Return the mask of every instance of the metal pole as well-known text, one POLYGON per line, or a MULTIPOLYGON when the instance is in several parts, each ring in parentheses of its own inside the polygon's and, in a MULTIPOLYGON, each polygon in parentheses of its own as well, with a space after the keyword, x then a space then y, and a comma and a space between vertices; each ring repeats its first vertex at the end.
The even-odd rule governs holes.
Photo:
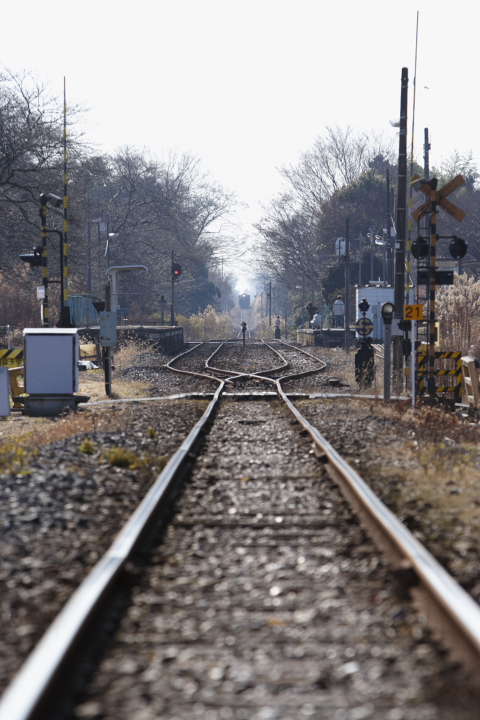
MULTIPOLYGON (((407 168, 407 113, 408 91, 408 68, 402 68, 401 87, 400 120, 399 147, 398 175, 397 210, 397 234, 395 246, 394 318, 396 325, 403 318, 404 310, 405 278, 405 255, 406 221, 407 168)), ((402 335, 394 335, 393 366, 396 386, 400 384, 403 365, 402 335)))
POLYGON ((305 314, 304 316, 305 308, 305 271, 303 268, 302 277, 302 312, 301 316, 302 320, 302 325, 304 328, 305 324, 305 314))
POLYGON ((390 393, 391 361, 391 338, 392 322, 384 322, 384 402, 390 401, 390 393))
POLYGON ((47 207, 46 209, 47 200, 41 202, 40 215, 41 219, 42 251, 42 281, 45 296, 42 300, 42 324, 45 328, 49 326, 49 315, 48 292, 49 289, 48 284, 48 258, 47 235, 46 219, 47 207))
POLYGON ((430 242, 429 265, 429 347, 428 370, 428 392, 431 398, 436 398, 435 361, 435 338, 436 334, 435 321, 436 283, 436 245, 437 241, 436 226, 437 202, 437 179, 433 178, 430 182, 431 191, 430 198, 432 211, 430 217, 430 242))
POLYGON ((58 327, 64 327, 64 306, 63 302, 65 286, 64 269, 64 257, 62 253, 63 248, 64 244, 64 236, 59 231, 60 243, 60 306, 60 315, 58 325, 58 327))
MULTIPOLYGON (((107 396, 110 396, 112 392, 111 359, 111 347, 104 347, 104 363, 105 385, 105 391, 107 396)), ((106 300, 105 305, 105 310, 110 313, 111 309, 111 286, 109 282, 105 287, 105 296, 106 300)))
POLYGON ((359 240, 359 278, 358 287, 361 288, 362 286, 362 269, 363 247, 363 237, 362 233, 360 233, 359 240))
POLYGON ((64 196, 63 200, 64 216, 64 221, 63 236, 61 252, 61 269, 63 282, 61 286, 61 301, 59 327, 72 327, 70 312, 69 299, 69 278, 68 255, 68 232, 69 228, 68 217, 68 185, 67 162, 67 124, 66 119, 67 115, 66 94, 66 79, 64 76, 64 121, 63 136, 64 156, 63 160, 64 182, 64 196))
POLYGON ((430 180, 429 157, 429 152, 431 148, 429 141, 429 132, 428 128, 424 128, 424 175, 425 179, 430 180))
POLYGON ((375 234, 375 230, 373 226, 372 225, 370 229, 371 249, 371 253, 370 274, 370 281, 374 281, 374 248, 375 234))
POLYGON ((349 218, 346 218, 345 254, 345 351, 348 355, 350 352, 350 249, 349 226, 349 218))
POLYGON ((416 354, 417 346, 416 348, 417 326, 417 321, 412 319, 412 330, 411 334, 412 340, 412 350, 410 358, 410 375, 411 381, 412 403, 412 407, 415 407, 416 401, 416 354))
POLYGON ((91 229, 90 214, 89 199, 87 203, 88 221, 88 284, 87 286, 88 290, 88 294, 91 295, 92 293, 92 277, 91 254, 91 229))
POLYGON ((311 300, 313 306, 315 304, 314 291, 314 263, 312 260, 311 265, 311 300))
POLYGON ((271 321, 272 303, 272 283, 270 279, 269 284, 269 327, 271 327, 271 321))
POLYGON ((101 292, 101 266, 100 243, 100 219, 97 223, 97 245, 98 267, 98 289, 99 295, 101 292))
POLYGON ((174 254, 174 250, 172 250, 172 257, 171 278, 172 287, 171 296, 172 300, 171 305, 171 314, 170 325, 173 326, 175 325, 175 321, 174 300, 174 277, 173 272, 174 254))
POLYGON ((106 247, 107 253, 107 266, 110 267, 110 250, 109 229, 109 214, 107 214, 107 218, 106 227, 107 227, 106 232, 107 243, 106 247))
POLYGON ((390 173, 388 167, 386 170, 386 214, 387 248, 387 284, 391 284, 392 275, 391 271, 392 259, 393 255, 391 241, 392 243, 391 230, 391 203, 390 180, 390 173))

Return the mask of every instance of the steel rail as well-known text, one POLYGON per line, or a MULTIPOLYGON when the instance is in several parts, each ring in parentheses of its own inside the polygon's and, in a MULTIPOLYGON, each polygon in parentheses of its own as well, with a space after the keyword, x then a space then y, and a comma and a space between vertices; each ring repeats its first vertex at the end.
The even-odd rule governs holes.
POLYGON ((163 507, 169 500, 169 492, 182 472, 196 443, 213 413, 225 386, 225 381, 214 378, 219 386, 203 415, 168 462, 163 470, 115 539, 109 549, 77 588, 40 640, 8 687, 0 700, 0 720, 44 720, 49 717, 47 713, 57 688, 66 674, 69 663, 78 645, 88 632, 128 562, 134 555, 146 533, 163 507))
MULTIPOLYGON (((222 344, 207 360, 205 364, 206 368, 215 372, 227 375, 231 380, 234 376, 238 378, 249 376, 255 376, 264 373, 264 374, 285 369, 289 364, 274 348, 270 348, 282 361, 282 365, 267 371, 260 371, 253 373, 247 373, 239 371, 228 370, 209 365, 209 363, 221 349, 225 343, 222 344)), ((271 347, 265 343, 264 343, 267 347, 271 347)))
POLYGON ((293 404, 281 387, 282 378, 277 380, 277 391, 304 430, 309 433, 327 469, 334 478, 378 546, 400 568, 413 570, 418 583, 411 588, 412 595, 425 613, 429 624, 438 631, 452 652, 477 678, 480 667, 480 607, 374 493, 360 476, 293 404))
MULTIPOLYGON (((73 655, 94 624, 129 561, 134 555, 146 533, 169 498, 169 493, 185 466, 192 451, 207 423, 211 417, 228 380, 223 380, 204 374, 172 368, 171 363, 195 350, 197 345, 167 362, 167 367, 174 372, 210 379, 218 382, 218 388, 203 415, 171 458, 152 486, 116 537, 109 549, 83 580, 46 631, 5 691, 0 701, 0 720, 45 720, 57 694, 57 688, 65 682, 73 655)), ((134 399, 138 402, 144 399, 134 399)))
MULTIPOLYGON (((290 374, 277 379, 284 381, 300 378, 315 374, 321 372, 327 368, 327 364, 323 361, 307 352, 299 348, 293 346, 281 341, 277 341, 295 351, 298 351, 317 362, 322 365, 320 366, 322 367, 290 374)), ((274 348, 270 348, 273 350, 278 353, 274 348)), ((270 345, 267 346, 271 347, 270 345)))
MULTIPOLYGON (((219 381, 219 378, 217 378, 213 375, 208 375, 205 373, 201 373, 194 371, 188 371, 173 367, 172 363, 181 358, 195 351, 199 347, 209 343, 199 343, 185 352, 184 352, 173 358, 165 366, 170 370, 182 374, 190 375, 195 377, 199 377, 206 378, 210 380, 214 380, 219 381)), ((207 360, 206 364, 210 358, 220 349, 218 347, 207 360)), ((229 384, 233 384, 228 379, 224 381, 229 384)), ((221 340, 221 344, 223 344, 221 340)))
MULTIPOLYGON (((395 565, 403 569, 412 569, 417 583, 411 589, 412 596, 426 614, 428 622, 441 636, 454 655, 477 677, 480 669, 480 607, 374 493, 360 476, 294 405, 282 388, 282 382, 311 373, 307 371, 274 379, 263 376, 265 380, 275 384, 278 394, 303 428, 310 434, 320 457, 376 543, 395 565)), ((320 361, 309 353, 289 345, 293 349, 320 361)))
MULTIPOLYGON (((174 371, 218 380, 219 386, 203 417, 198 421, 119 534, 107 553, 80 585, 40 641, 6 691, 0 703, 0 720, 45 720, 44 707, 75 644, 92 620, 96 609, 105 597, 143 537, 147 525, 152 521, 208 420, 212 415, 225 386, 225 381, 202 374, 170 368, 174 371)), ((480 669, 480 608, 381 501, 355 471, 293 404, 281 387, 281 382, 295 376, 288 375, 278 379, 262 378, 276 386, 278 394, 300 424, 312 437, 321 459, 355 509, 377 543, 400 567, 413 569, 420 583, 412 589, 416 597, 427 610, 429 621, 440 631, 455 654, 471 669, 480 669)))

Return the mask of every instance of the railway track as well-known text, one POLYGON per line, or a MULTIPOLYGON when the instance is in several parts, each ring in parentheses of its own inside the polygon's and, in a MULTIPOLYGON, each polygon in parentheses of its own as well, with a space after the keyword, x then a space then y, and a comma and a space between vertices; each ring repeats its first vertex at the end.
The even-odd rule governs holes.
MULTIPOLYGON (((168 464, 106 554, 74 594, 32 654, 0 702, 0 719, 13 720, 70 716, 69 706, 71 678, 90 677, 81 699, 76 699, 75 717, 94 718, 246 718, 386 718, 393 720, 439 717, 432 693, 455 672, 434 645, 418 644, 425 632, 424 622, 407 603, 398 603, 397 575, 393 575, 341 496, 346 496, 402 577, 409 574, 425 613, 450 637, 450 645, 469 668, 478 671, 480 652, 480 611, 472 601, 363 483, 358 475, 303 416, 285 393, 288 381, 323 371, 323 362, 284 343, 248 343, 244 352, 237 343, 207 343, 186 352, 168 364, 175 372, 218 384, 207 409, 168 464), (78 669, 78 657, 85 665, 84 644, 95 628, 105 626, 104 611, 121 589, 130 604, 97 669, 78 669), (145 563, 145 543, 161 531, 165 534, 145 563)), ((450 712, 452 699, 441 695, 438 711, 450 712)), ((475 717, 464 707, 462 718, 475 717)))

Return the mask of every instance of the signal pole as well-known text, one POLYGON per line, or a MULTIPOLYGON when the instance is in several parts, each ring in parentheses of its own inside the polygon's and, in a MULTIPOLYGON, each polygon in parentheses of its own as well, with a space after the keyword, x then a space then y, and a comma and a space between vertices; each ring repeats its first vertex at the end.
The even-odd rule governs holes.
POLYGON ((174 254, 174 250, 172 250, 172 257, 171 278, 171 282, 172 288, 171 295, 172 299, 171 306, 171 313, 170 324, 171 326, 175 326, 175 322, 174 301, 174 296, 175 278, 173 272, 174 258, 175 260, 174 254))
POLYGON ((350 249, 349 226, 349 218, 346 218, 345 254, 345 351, 348 355, 350 352, 350 278, 350 249))
POLYGON ((47 206, 48 199, 42 194, 40 198, 41 205, 40 208, 41 226, 42 248, 42 282, 44 289, 44 297, 42 300, 42 324, 45 328, 49 326, 49 316, 48 293, 49 289, 48 284, 48 265, 47 228, 46 224, 47 206))
MULTIPOLYGON (((402 68, 401 85, 400 121, 399 144, 398 175, 397 210, 397 233, 395 245, 394 309, 394 318, 396 326, 403 316, 405 288, 405 265, 406 213, 407 175, 407 114, 408 92, 408 68, 402 68)), ((393 338, 393 370, 395 385, 400 386, 401 376, 403 366, 402 335, 395 334, 393 338)))

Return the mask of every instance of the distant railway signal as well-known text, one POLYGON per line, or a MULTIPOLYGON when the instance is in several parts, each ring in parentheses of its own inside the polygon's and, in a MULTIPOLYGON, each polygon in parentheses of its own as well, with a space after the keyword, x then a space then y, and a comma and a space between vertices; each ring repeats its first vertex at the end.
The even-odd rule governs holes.
POLYGON ((180 264, 178 263, 172 263, 171 274, 172 272, 172 278, 175 279, 179 278, 182 273, 182 268, 180 264))
POLYGON ((374 328, 373 321, 369 318, 364 317, 356 321, 355 328, 357 333, 362 336, 366 336, 371 334, 374 328))

